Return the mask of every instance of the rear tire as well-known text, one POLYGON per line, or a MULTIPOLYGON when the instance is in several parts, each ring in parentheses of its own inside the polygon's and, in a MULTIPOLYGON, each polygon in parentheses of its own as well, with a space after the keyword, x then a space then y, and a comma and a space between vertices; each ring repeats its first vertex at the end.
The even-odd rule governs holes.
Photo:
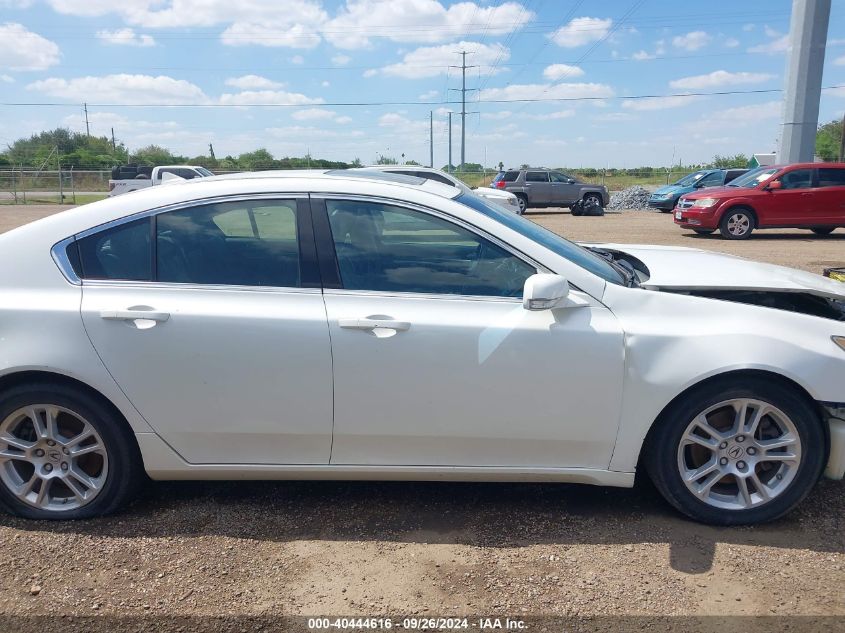
POLYGON ((733 208, 725 212, 720 222, 719 229, 723 239, 740 240, 748 239, 756 226, 754 215, 749 209, 743 208, 733 208))
POLYGON ((527 196, 518 193, 516 194, 518 201, 518 215, 524 215, 527 211, 528 207, 528 203, 527 196))
POLYGON ((718 525, 741 525, 772 521, 786 514, 804 499, 820 478, 825 462, 825 435, 818 414, 798 391, 775 381, 758 377, 728 377, 702 385, 680 398, 662 414, 647 439, 644 458, 645 466, 655 485, 667 501, 681 512, 698 521, 718 525))
POLYGON ((831 234, 835 229, 835 227, 814 227, 810 229, 815 234, 823 236, 831 234))
POLYGON ((0 461, 0 506, 22 518, 61 520, 90 518, 112 513, 134 496, 145 477, 140 452, 126 422, 101 401, 64 384, 22 384, 0 393, 0 450, 16 457, 0 461))

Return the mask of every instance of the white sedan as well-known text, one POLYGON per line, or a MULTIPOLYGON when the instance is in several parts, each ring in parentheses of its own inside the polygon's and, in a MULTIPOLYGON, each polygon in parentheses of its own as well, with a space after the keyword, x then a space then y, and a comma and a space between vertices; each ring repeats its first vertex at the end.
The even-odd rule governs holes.
POLYGON ((360 172, 286 172, 218 177, 145 190, 48 217, 0 236, 0 501, 9 511, 28 518, 84 518, 111 512, 129 499, 147 475, 155 479, 383 479, 571 482, 632 487, 638 467, 644 468, 670 504, 697 520, 720 524, 754 523, 780 517, 804 498, 822 475, 842 479, 845 463, 845 286, 811 274, 693 250, 657 247, 579 246, 477 197, 429 180, 360 172))

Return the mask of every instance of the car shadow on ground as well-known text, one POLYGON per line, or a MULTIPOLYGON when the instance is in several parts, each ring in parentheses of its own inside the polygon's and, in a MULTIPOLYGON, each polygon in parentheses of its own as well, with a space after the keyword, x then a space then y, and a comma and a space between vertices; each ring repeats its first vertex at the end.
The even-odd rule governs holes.
MULTIPOLYGON (((827 235, 816 235, 808 231, 791 233, 771 233, 764 231, 756 231, 751 234, 747 241, 794 241, 798 240, 805 241, 845 241, 845 229, 840 233, 835 233, 827 235)), ((698 240, 712 240, 729 242, 733 240, 724 240, 719 234, 717 230, 710 234, 683 233, 682 237, 698 240)))
POLYGON ((85 534, 92 537, 149 538, 218 536, 271 541, 316 540, 409 542, 516 548, 539 544, 552 545, 665 543, 670 546, 670 565, 678 571, 697 574, 711 570, 718 543, 838 553, 845 551, 845 532, 842 527, 845 516, 845 487, 842 482, 822 481, 796 511, 774 523, 752 527, 720 528, 693 523, 671 509, 646 480, 631 490, 562 484, 436 483, 404 482, 150 482, 139 500, 120 514, 90 521, 36 522, 0 515, 0 525, 30 531, 85 534))

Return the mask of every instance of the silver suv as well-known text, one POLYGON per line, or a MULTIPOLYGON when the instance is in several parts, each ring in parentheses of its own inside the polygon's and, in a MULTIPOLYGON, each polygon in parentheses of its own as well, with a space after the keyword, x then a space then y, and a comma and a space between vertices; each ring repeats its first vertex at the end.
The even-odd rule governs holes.
POLYGON ((517 196, 521 214, 528 208, 537 207, 569 207, 582 200, 586 203, 593 203, 603 207, 609 203, 609 195, 606 186, 584 183, 559 171, 535 168, 503 171, 496 175, 490 187, 511 192, 517 196))

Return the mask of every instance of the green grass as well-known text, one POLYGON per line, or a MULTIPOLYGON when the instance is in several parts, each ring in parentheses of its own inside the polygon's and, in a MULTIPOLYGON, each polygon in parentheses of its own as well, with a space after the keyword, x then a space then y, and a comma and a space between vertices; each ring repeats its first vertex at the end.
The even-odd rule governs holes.
MULTIPOLYGON (((12 198, 6 198, 0 199, 0 205, 30 204, 34 205, 53 204, 60 204, 58 193, 54 195, 43 194, 36 192, 27 192, 25 197, 19 193, 17 197, 17 202, 12 198)), ((63 204, 71 204, 80 205, 98 201, 109 197, 106 192, 101 194, 95 194, 77 195, 65 194, 63 204)))

